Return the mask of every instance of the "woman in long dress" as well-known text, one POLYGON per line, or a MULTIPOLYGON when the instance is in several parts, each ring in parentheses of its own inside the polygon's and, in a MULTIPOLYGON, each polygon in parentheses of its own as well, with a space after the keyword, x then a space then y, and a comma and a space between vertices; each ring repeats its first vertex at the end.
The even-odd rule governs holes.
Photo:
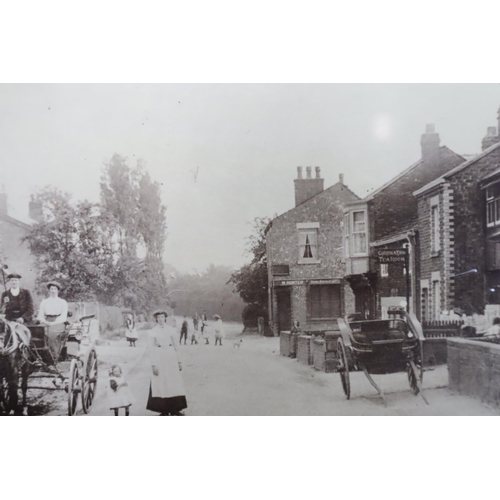
POLYGON ((157 324, 149 333, 148 347, 151 364, 151 378, 147 409, 159 413, 163 416, 170 415, 183 416, 182 410, 187 408, 184 385, 181 375, 182 365, 178 356, 177 331, 165 323, 168 316, 166 311, 160 310, 153 313, 157 324))
POLYGON ((48 328, 45 329, 47 337, 49 350, 54 360, 57 360, 60 354, 66 334, 65 324, 68 318, 68 305, 66 301, 58 296, 62 288, 61 284, 56 281, 51 281, 46 284, 49 292, 49 297, 41 301, 37 318, 40 323, 48 328))

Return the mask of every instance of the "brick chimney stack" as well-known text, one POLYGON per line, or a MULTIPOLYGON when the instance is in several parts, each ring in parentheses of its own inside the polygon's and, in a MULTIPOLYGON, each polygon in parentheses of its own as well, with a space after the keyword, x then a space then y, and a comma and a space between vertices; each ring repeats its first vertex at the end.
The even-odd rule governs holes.
POLYGON ((295 206, 297 206, 323 191, 324 189, 324 180, 320 176, 320 167, 315 167, 316 177, 312 179, 312 167, 308 166, 306 169, 306 178, 302 178, 302 167, 297 167, 298 177, 294 180, 295 190, 295 206))
POLYGON ((482 139, 482 151, 489 148, 490 147, 498 142, 500 138, 497 135, 497 128, 495 127, 488 127, 486 136, 482 139))
POLYGON ((432 159, 438 156, 439 154, 440 141, 439 134, 435 132, 434 124, 426 124, 426 132, 422 134, 420 143, 421 145, 421 152, 423 160, 427 160, 432 159))
POLYGON ((34 200, 34 196, 32 195, 31 194, 31 199, 29 203, 29 217, 33 220, 37 222, 42 222, 43 220, 43 210, 42 205, 41 203, 34 200))

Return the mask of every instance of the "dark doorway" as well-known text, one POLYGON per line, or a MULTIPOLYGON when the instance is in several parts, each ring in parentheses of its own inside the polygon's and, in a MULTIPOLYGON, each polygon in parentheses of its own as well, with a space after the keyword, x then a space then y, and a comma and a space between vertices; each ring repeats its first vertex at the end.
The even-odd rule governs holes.
POLYGON ((354 290, 355 300, 355 308, 356 312, 360 315, 362 319, 374 319, 375 315, 374 298, 372 289, 369 287, 360 287, 354 290))
POLYGON ((290 331, 291 327, 291 295, 289 289, 282 290, 277 290, 277 307, 278 311, 277 315, 278 321, 278 333, 282 331, 290 331))

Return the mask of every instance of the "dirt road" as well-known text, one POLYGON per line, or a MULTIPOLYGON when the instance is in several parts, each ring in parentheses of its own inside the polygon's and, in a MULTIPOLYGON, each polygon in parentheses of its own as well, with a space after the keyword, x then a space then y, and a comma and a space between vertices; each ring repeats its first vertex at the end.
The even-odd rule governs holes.
MULTIPOLYGON (((374 376, 387 395, 387 404, 385 406, 361 372, 351 373, 352 396, 350 401, 345 400, 338 375, 321 373, 294 360, 279 356, 279 339, 250 336, 240 336, 243 341, 238 349, 233 346, 233 339, 226 338, 222 347, 214 345, 212 339, 210 345, 181 345, 180 352, 183 363, 183 373, 189 407, 185 412, 187 416, 206 415, 417 415, 496 415, 500 412, 469 398, 452 394, 447 388, 447 370, 444 366, 424 374, 424 386, 430 405, 426 405, 423 400, 409 391, 406 373, 374 376)), ((112 415, 107 404, 105 386, 107 370, 112 363, 118 362, 122 364, 136 401, 131 410, 131 415, 157 415, 145 410, 149 381, 150 366, 145 349, 147 331, 142 331, 136 348, 130 347, 125 340, 112 341, 109 346, 98 346, 100 375, 96 398, 90 415, 112 415)), ((60 410, 54 410, 51 414, 61 414, 60 410)), ((233 328, 232 337, 239 328, 233 328)))

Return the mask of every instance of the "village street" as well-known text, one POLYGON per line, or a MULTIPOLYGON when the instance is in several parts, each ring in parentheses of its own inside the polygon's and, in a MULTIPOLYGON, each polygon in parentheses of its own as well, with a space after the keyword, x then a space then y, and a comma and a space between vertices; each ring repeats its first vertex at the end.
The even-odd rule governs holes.
MULTIPOLYGON (((345 400, 338 375, 321 373, 295 360, 279 356, 279 339, 247 335, 238 336, 242 341, 239 348, 234 347, 234 338, 241 329, 240 325, 232 325, 222 347, 215 347, 212 339, 210 345, 184 345, 180 347, 188 404, 185 414, 189 416, 225 415, 229 416, 250 415, 417 415, 499 415, 499 411, 467 397, 454 395, 446 388, 448 376, 446 367, 442 366, 424 374, 424 386, 430 405, 426 405, 421 397, 413 395, 409 390, 406 373, 374 376, 386 394, 387 402, 385 406, 362 372, 351 373, 352 396, 350 401, 345 400)), ((107 369, 114 363, 121 363, 136 401, 131 408, 131 415, 156 415, 145 410, 149 384, 150 367, 145 347, 148 330, 142 330, 136 348, 130 347, 124 339, 113 341, 97 347, 100 373, 96 397, 90 415, 112 415, 107 403, 106 393, 107 369)), ((67 408, 63 406, 48 413, 64 415, 67 408)))

